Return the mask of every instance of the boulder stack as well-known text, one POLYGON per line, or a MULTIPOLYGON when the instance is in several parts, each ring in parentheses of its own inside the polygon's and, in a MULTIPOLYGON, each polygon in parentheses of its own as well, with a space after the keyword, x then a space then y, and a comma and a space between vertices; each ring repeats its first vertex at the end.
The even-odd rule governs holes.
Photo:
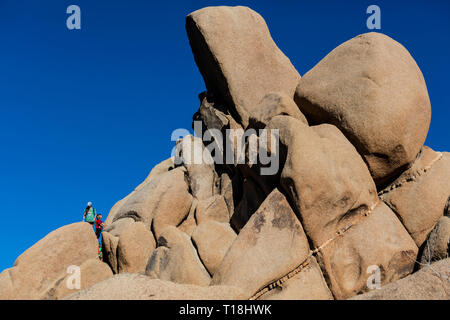
POLYGON ((176 143, 174 156, 158 164, 138 187, 111 209, 103 235, 104 264, 97 260, 97 242, 88 224, 80 223, 57 229, 20 256, 13 267, 0 273, 0 299, 221 299, 410 299, 423 298, 450 299, 448 276, 450 184, 450 158, 448 153, 435 151, 423 145, 430 125, 431 108, 425 81, 419 67, 406 49, 388 36, 378 33, 360 35, 340 45, 301 78, 289 60, 275 44, 262 17, 248 7, 206 7, 186 17, 186 28, 195 61, 203 77, 207 91, 200 94, 200 107, 193 117, 196 136, 188 135, 176 143), (72 290, 65 287, 68 265, 80 265, 85 276, 80 289, 72 290), (258 158, 253 163, 251 148, 258 149, 258 158), (268 164, 260 160, 262 151, 270 160, 268 164), (276 164, 275 171, 268 173, 270 164, 276 164), (245 152, 235 157, 242 146, 245 152), (374 291, 373 283, 383 288, 374 291))

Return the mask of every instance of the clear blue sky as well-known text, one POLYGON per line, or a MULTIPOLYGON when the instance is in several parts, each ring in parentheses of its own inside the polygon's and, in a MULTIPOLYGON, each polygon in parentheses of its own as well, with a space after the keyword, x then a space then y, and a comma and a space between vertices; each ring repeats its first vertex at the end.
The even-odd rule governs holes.
POLYGON ((366 7, 372 3, 381 6, 382 32, 399 41, 411 52, 425 76, 432 104, 432 121, 426 144, 437 150, 450 150, 448 129, 450 98, 448 91, 448 76, 450 72, 450 1, 303 1, 299 0, 267 1, 166 1, 56 0, 48 1, 0 0, 0 205, 1 227, 0 238, 0 270, 12 266, 17 256, 51 231, 61 226, 81 220, 81 213, 87 201, 93 201, 98 211, 107 214, 114 203, 125 196, 144 179, 154 165, 169 157, 173 145, 169 136, 175 128, 190 128, 192 115, 199 107, 197 95, 204 90, 203 81, 195 65, 184 28, 185 15, 206 5, 247 5, 259 12, 266 20, 275 41, 302 75, 310 69, 338 44, 366 31, 366 7), (82 13, 82 30, 70 32, 66 27, 66 7, 72 4, 80 5, 82 13))

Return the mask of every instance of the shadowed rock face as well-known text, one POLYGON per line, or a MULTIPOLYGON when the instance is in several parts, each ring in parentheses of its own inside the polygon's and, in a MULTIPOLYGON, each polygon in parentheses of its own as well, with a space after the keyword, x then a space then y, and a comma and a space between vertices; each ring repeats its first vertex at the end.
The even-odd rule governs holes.
POLYGON ((209 285, 211 279, 208 272, 202 263, 189 237, 183 232, 172 226, 165 228, 158 240, 158 248, 154 253, 150 259, 146 270, 146 274, 152 277, 184 284, 191 284, 203 286, 209 285))
MULTIPOLYGON (((374 299, 449 299, 448 286, 448 250, 449 229, 450 169, 448 153, 440 153, 423 146, 430 119, 430 106, 423 76, 407 50, 386 35, 370 33, 352 39, 335 49, 301 79, 289 60, 276 46, 262 17, 247 7, 209 7, 191 13, 186 19, 186 28, 194 56, 208 90, 199 96, 201 104, 193 118, 202 124, 200 135, 210 128, 222 133, 229 129, 266 129, 279 132, 279 149, 266 148, 271 154, 279 156, 279 171, 269 176, 261 175, 259 164, 191 162, 200 153, 203 159, 212 159, 207 142, 190 134, 177 142, 174 156, 155 166, 145 180, 111 209, 103 234, 103 263, 97 259, 97 240, 89 224, 78 223, 63 227, 51 233, 20 256, 13 267, 0 273, 0 299, 268 299, 374 299), (66 272, 68 265, 79 265, 82 273, 81 290, 73 294, 65 284, 69 277, 66 272), (368 282, 376 269, 383 289, 370 292, 368 282), (420 272, 417 263, 419 252, 422 260, 420 272)), ((239 145, 233 142, 232 151, 239 145)))

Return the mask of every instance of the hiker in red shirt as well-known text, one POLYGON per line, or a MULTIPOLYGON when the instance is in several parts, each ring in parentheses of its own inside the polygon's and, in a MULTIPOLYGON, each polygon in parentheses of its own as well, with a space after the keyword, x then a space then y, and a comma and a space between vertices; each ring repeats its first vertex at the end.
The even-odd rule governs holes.
POLYGON ((102 215, 101 214, 97 214, 97 219, 95 221, 96 232, 95 232, 98 239, 100 237, 102 230, 104 226, 104 225, 101 219, 102 219, 102 215))

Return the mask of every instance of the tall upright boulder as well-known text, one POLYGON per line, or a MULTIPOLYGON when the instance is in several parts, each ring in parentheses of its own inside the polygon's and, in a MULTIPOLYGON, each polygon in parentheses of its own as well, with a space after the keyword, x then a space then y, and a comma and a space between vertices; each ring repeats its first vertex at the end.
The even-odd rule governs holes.
POLYGON ((119 219, 128 218, 132 218, 136 221, 141 221, 150 229, 152 225, 153 219, 162 220, 161 227, 167 223, 172 225, 176 225, 184 219, 189 212, 192 202, 192 196, 189 192, 189 187, 185 179, 186 169, 183 167, 179 167, 163 173, 159 175, 140 188, 133 192, 118 204, 114 211, 114 215, 106 220, 112 224, 119 219), (171 216, 167 217, 167 212, 171 212, 171 216))
POLYGON ((420 150, 426 138, 431 118, 431 107, 424 78, 418 66, 407 50, 399 43, 382 33, 368 33, 357 36, 337 47, 300 79, 294 99, 311 124, 330 123, 336 125, 353 144, 364 158, 377 185, 386 185, 413 161, 420 150))
POLYGON ((268 129, 279 129, 280 144, 287 149, 287 156, 282 168, 280 184, 286 192, 301 218, 306 232, 317 246, 322 244, 337 230, 356 218, 358 211, 367 208, 377 201, 376 187, 364 162, 353 146, 335 126, 326 124, 310 127, 297 119, 287 116, 276 116, 268 123, 268 129))
POLYGON ((189 236, 175 227, 169 225, 163 231, 158 239, 158 246, 150 258, 145 273, 153 278, 186 284, 191 284, 203 286, 209 285, 211 279, 209 274, 199 257, 197 251, 194 247, 189 236))
POLYGON ((128 227, 120 236, 117 247, 117 267, 119 273, 134 273, 145 272, 147 263, 154 250, 156 245, 154 237, 150 230, 141 222, 135 222, 128 227))
POLYGON ((256 12, 246 7, 239 6, 235 7, 220 6, 218 7, 207 7, 196 11, 186 16, 186 29, 195 60, 204 79, 208 91, 212 93, 228 107, 232 116, 245 127, 248 125, 249 116, 262 98, 269 92, 282 92, 292 98, 300 76, 289 60, 276 45, 271 36, 264 19, 256 12))

